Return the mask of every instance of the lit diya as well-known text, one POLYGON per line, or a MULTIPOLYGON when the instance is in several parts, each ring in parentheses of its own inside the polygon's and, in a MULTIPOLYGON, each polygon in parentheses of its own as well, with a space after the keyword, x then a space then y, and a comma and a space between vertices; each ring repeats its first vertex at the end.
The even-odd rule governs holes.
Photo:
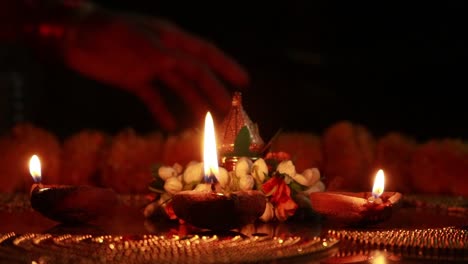
POLYGON ((51 185, 46 185, 41 183, 42 178, 40 161, 37 155, 33 155, 30 160, 29 167, 30 173, 35 183, 32 185, 30 193, 30 200, 32 208, 46 217, 55 221, 62 223, 70 223, 74 224, 92 222, 109 213, 118 202, 117 195, 112 189, 108 189, 89 186, 51 185))
POLYGON ((349 225, 359 225, 374 224, 389 219, 391 216, 393 208, 402 197, 401 193, 395 192, 384 192, 384 174, 383 170, 379 170, 376 175, 373 187, 372 192, 360 192, 356 193, 350 192, 321 192, 311 193, 309 196, 312 208, 318 213, 326 217, 328 220, 349 225))
POLYGON ((228 230, 252 223, 260 217, 264 213, 266 205, 266 199, 263 193, 259 191, 239 191, 226 193, 221 190, 217 181, 219 173, 214 124, 210 113, 208 112, 205 119, 204 146, 204 183, 198 186, 194 190, 177 192, 173 197, 173 210, 177 217, 196 227, 214 230, 228 230))

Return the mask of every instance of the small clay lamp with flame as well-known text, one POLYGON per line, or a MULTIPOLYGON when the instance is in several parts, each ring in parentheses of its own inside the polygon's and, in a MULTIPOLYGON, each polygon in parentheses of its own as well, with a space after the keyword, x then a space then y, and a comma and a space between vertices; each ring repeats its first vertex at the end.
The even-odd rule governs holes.
POLYGON ((392 213, 392 209, 403 196, 397 192, 384 192, 384 174, 383 170, 379 170, 376 175, 373 187, 372 192, 360 192, 356 193, 350 192, 321 192, 311 193, 309 196, 312 208, 318 213, 324 216, 327 220, 348 225, 363 225, 374 224, 389 219, 392 213))
POLYGON ((177 192, 173 197, 173 209, 177 217, 196 227, 214 230, 228 230, 240 227, 252 223, 262 215, 266 206, 266 200, 264 195, 259 191, 239 191, 228 193, 223 192, 219 187, 217 180, 219 171, 218 164, 215 133, 213 121, 210 113, 208 111, 205 121, 204 146, 204 183, 201 188, 197 188, 194 190, 177 192))
POLYGON ((30 160, 29 167, 30 173, 35 183, 32 185, 30 193, 30 200, 32 208, 46 217, 55 221, 68 224, 88 223, 97 220, 101 217, 110 213, 118 201, 116 193, 111 189, 107 189, 90 186, 50 185, 46 185, 41 183, 42 178, 40 161, 37 155, 33 155, 30 160))

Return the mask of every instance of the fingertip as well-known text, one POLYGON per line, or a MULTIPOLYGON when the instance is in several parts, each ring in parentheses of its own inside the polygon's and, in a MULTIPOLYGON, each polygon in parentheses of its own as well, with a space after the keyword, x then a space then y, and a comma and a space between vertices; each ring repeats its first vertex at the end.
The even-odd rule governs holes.
POLYGON ((250 78, 248 72, 241 67, 241 66, 235 64, 230 67, 225 68, 225 70, 222 74, 224 75, 224 78, 232 84, 240 88, 244 88, 248 86, 250 82, 250 78))
POLYGON ((157 124, 164 130, 168 132, 172 132, 176 130, 178 125, 174 116, 170 113, 166 104, 159 93, 150 86, 143 85, 145 86, 134 86, 133 90, 135 94, 139 97, 146 106, 152 115, 155 122, 157 124))
POLYGON ((237 86, 238 84, 239 88, 243 88, 244 89, 248 87, 250 83, 250 78, 247 72, 243 71, 240 75, 238 81, 239 79, 237 86))

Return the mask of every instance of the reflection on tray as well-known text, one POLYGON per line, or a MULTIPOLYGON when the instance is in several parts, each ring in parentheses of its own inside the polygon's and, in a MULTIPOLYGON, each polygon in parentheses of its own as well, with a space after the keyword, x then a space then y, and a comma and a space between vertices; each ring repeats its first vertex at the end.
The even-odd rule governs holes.
POLYGON ((374 231, 352 230, 328 230, 328 234, 332 237, 342 241, 340 252, 332 258, 337 261, 341 258, 343 262, 333 262, 336 263, 345 263, 351 259, 358 259, 371 256, 371 253, 377 251, 384 251, 388 259, 416 258, 420 259, 464 261, 468 260, 468 230, 460 228, 447 227, 445 228, 407 229, 395 229, 374 231))
POLYGON ((319 257, 334 249, 339 240, 331 238, 323 239, 319 237, 308 239, 296 236, 283 238, 275 237, 261 237, 257 236, 247 237, 237 236, 221 237, 216 235, 208 236, 193 235, 184 237, 174 236, 169 237, 153 235, 129 236, 114 236, 110 235, 96 236, 87 234, 83 235, 71 235, 33 234, 17 235, 13 232, 0 236, 0 258, 11 262, 48 263, 178 263, 236 263, 269 262, 294 258, 298 258, 315 254, 319 257))

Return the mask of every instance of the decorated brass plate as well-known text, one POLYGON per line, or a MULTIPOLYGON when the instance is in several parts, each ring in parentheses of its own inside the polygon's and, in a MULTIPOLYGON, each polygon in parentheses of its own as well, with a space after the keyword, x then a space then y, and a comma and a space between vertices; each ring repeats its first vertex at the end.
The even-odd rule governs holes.
POLYGON ((257 236, 246 238, 239 236, 224 238, 216 236, 200 236, 196 235, 182 238, 177 236, 169 237, 152 235, 132 236, 112 236, 72 235, 32 234, 18 235, 14 233, 0 235, 0 259, 15 263, 19 262, 24 263, 238 263, 275 261, 329 252, 339 241, 333 238, 325 239, 317 237, 310 239, 306 239, 299 237, 289 237, 285 238, 273 237, 263 237, 257 236))

